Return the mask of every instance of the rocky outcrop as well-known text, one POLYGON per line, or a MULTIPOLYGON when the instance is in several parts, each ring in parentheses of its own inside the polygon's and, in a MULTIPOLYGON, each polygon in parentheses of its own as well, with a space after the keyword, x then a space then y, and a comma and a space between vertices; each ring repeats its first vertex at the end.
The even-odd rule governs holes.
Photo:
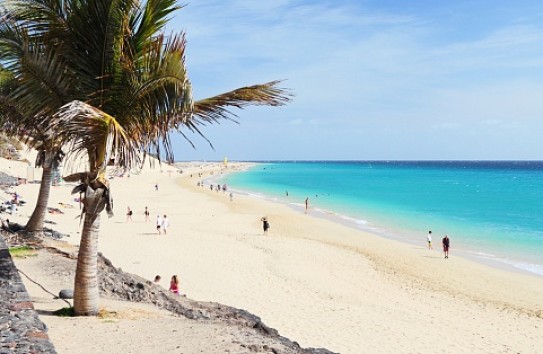
MULTIPOLYGON (((263 353, 302 354, 334 354, 330 351, 322 348, 302 348, 298 343, 280 335, 277 330, 264 324, 259 317, 243 310, 213 302, 203 302, 192 300, 183 296, 178 296, 167 291, 162 287, 137 275, 126 273, 122 269, 114 267, 112 263, 100 253, 99 255, 99 280, 100 296, 110 299, 153 304, 158 307, 192 320, 213 323, 222 323, 226 326, 234 327, 247 334, 243 342, 236 343, 241 347, 245 348, 246 352, 263 353)), ((76 256, 59 250, 55 248, 48 248, 49 251, 62 254, 64 261, 55 268, 55 272, 67 273, 71 276, 74 276, 76 256)))
MULTIPOLYGON (((162 287, 148 280, 136 275, 127 273, 116 267, 103 255, 99 253, 99 285, 101 297, 110 299, 153 304, 158 307, 192 320, 216 324, 220 323, 244 334, 236 343, 244 352, 253 353, 308 354, 334 354, 330 351, 322 348, 302 348, 298 343, 280 335, 277 330, 264 324, 259 317, 244 310, 212 302, 201 302, 173 294, 167 291, 162 287)), ((23 331, 24 327, 22 322, 14 327, 21 329, 20 334, 6 337, 6 347, 21 345, 25 348, 35 350, 11 351, 1 351, 4 347, 0 346, 0 354, 9 353, 55 353, 53 346, 48 340, 45 325, 39 320, 25 291, 19 305, 13 306, 6 302, 0 302, 1 311, 8 311, 12 316, 19 317, 14 311, 25 311, 30 318, 24 322, 36 321, 36 325, 23 331), (47 349, 49 344, 51 349, 47 349)), ((54 253, 63 257, 56 257, 55 264, 48 268, 53 276, 66 277, 71 277, 75 276, 76 255, 62 251, 56 248, 45 246, 45 251, 54 253)), ((11 274, 19 281, 12 283, 18 287, 25 289, 12 262, 11 274)), ((29 239, 27 234, 20 239, 32 240, 32 244, 38 248, 44 247, 33 238, 29 239)), ((4 336, 4 313, 1 312, 0 328, 4 336)), ((0 277, 3 282, 5 277, 3 269, 0 277)), ((2 345, 4 345, 4 337, 2 337, 2 345)))
POLYGON ((24 285, 13 262, 3 237, 0 237, 0 354, 9 353, 57 353, 47 334, 47 329, 44 323, 39 319, 24 285))
POLYGON ((278 331, 264 324, 259 317, 243 310, 213 302, 200 302, 170 293, 152 282, 136 275, 123 272, 122 269, 114 267, 108 259, 99 254, 100 284, 100 290, 103 296, 115 299, 151 303, 159 307, 191 319, 206 321, 219 321, 232 326, 237 326, 252 329, 258 335, 274 339, 277 344, 275 348, 269 344, 267 348, 262 348, 255 344, 244 345, 248 349, 255 352, 316 354, 333 354, 332 352, 322 348, 301 348, 298 343, 279 335, 278 331))

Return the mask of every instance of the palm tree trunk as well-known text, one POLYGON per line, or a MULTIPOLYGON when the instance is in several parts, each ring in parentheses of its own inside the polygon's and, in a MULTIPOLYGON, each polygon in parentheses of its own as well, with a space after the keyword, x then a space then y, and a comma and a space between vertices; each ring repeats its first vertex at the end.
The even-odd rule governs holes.
POLYGON ((76 270, 74 289, 74 312, 76 316, 94 316, 98 314, 99 293, 98 282, 97 262, 98 256, 98 242, 100 223, 100 213, 104 208, 104 202, 102 197, 104 192, 104 188, 99 188, 95 191, 88 186, 84 201, 85 209, 85 216, 80 245, 76 270))
POLYGON ((53 172, 53 168, 44 166, 43 171, 39 193, 37 203, 32 215, 29 220, 26 226, 26 230, 30 232, 43 232, 44 220, 50 194, 51 185, 53 172))

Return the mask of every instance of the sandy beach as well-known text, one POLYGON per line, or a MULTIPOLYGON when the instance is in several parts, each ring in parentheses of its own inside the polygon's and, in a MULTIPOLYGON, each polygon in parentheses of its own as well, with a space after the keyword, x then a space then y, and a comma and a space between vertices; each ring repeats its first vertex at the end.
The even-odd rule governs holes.
MULTIPOLYGON (((164 165, 111 180, 115 216, 109 220, 103 213, 99 249, 116 266, 150 280, 160 273, 165 289, 172 274, 179 275, 181 293, 192 299, 217 302, 245 310, 261 317, 264 323, 304 347, 323 347, 339 353, 459 353, 537 353, 543 348, 543 278, 489 267, 457 256, 452 247, 450 259, 445 260, 440 249, 427 250, 424 234, 418 247, 373 235, 317 216, 310 211, 307 215, 286 205, 238 194, 231 201, 227 193, 211 191, 209 186, 197 187, 200 172, 204 178, 220 173, 219 164, 186 164, 181 175, 174 167, 164 165), (171 224, 166 235, 158 235, 155 225, 156 215, 167 215, 171 224), (269 235, 263 236, 261 218, 264 214, 271 221, 269 235), (147 205, 150 211, 150 221, 145 221, 144 209, 147 205), (132 221, 126 219, 127 206, 133 210, 132 221)), ((168 353, 225 352, 229 347, 204 347, 213 338, 220 338, 218 332, 228 336, 225 329, 210 329, 151 306, 102 300, 103 306, 124 315, 108 319, 40 317, 49 327, 49 334, 59 353, 93 353, 99 351, 111 353, 168 353)), ((53 229, 70 235, 64 247, 75 249, 80 239, 79 207, 70 194, 71 184, 52 188, 50 206, 61 208, 65 213, 61 215, 48 214, 47 219, 57 222, 53 229)), ((17 266, 32 278, 37 279, 53 292, 72 287, 73 279, 67 276, 49 277, 39 266, 39 256, 16 260, 17 266)), ((10 220, 25 224, 33 209, 39 184, 25 184, 15 188, 28 203, 10 220)), ((49 310, 66 306, 61 300, 55 300, 28 280, 26 284, 38 310, 49 310)))

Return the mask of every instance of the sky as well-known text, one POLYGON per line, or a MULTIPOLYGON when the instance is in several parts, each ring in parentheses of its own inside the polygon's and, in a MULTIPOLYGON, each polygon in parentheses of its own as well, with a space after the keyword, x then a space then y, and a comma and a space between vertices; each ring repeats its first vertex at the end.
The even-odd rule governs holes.
POLYGON ((196 135, 188 134, 196 149, 179 136, 173 139, 176 160, 222 160, 226 155, 229 160, 249 161, 276 160, 543 160, 543 1, 467 0, 443 1, 359 0, 187 0, 186 6, 175 13, 167 28, 168 32, 185 32, 187 41, 186 62, 195 100, 202 99, 245 86, 277 80, 294 95, 293 100, 283 108, 262 106, 231 110, 237 117, 239 124, 228 121, 201 128, 214 147, 196 135))

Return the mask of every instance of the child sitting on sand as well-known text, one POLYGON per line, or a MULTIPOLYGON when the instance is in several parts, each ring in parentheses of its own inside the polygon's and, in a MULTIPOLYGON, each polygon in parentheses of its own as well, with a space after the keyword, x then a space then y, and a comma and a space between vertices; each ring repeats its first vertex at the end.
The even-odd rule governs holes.
POLYGON ((179 282, 177 276, 178 275, 173 275, 171 279, 169 291, 177 295, 179 295, 179 286, 178 288, 179 282))

